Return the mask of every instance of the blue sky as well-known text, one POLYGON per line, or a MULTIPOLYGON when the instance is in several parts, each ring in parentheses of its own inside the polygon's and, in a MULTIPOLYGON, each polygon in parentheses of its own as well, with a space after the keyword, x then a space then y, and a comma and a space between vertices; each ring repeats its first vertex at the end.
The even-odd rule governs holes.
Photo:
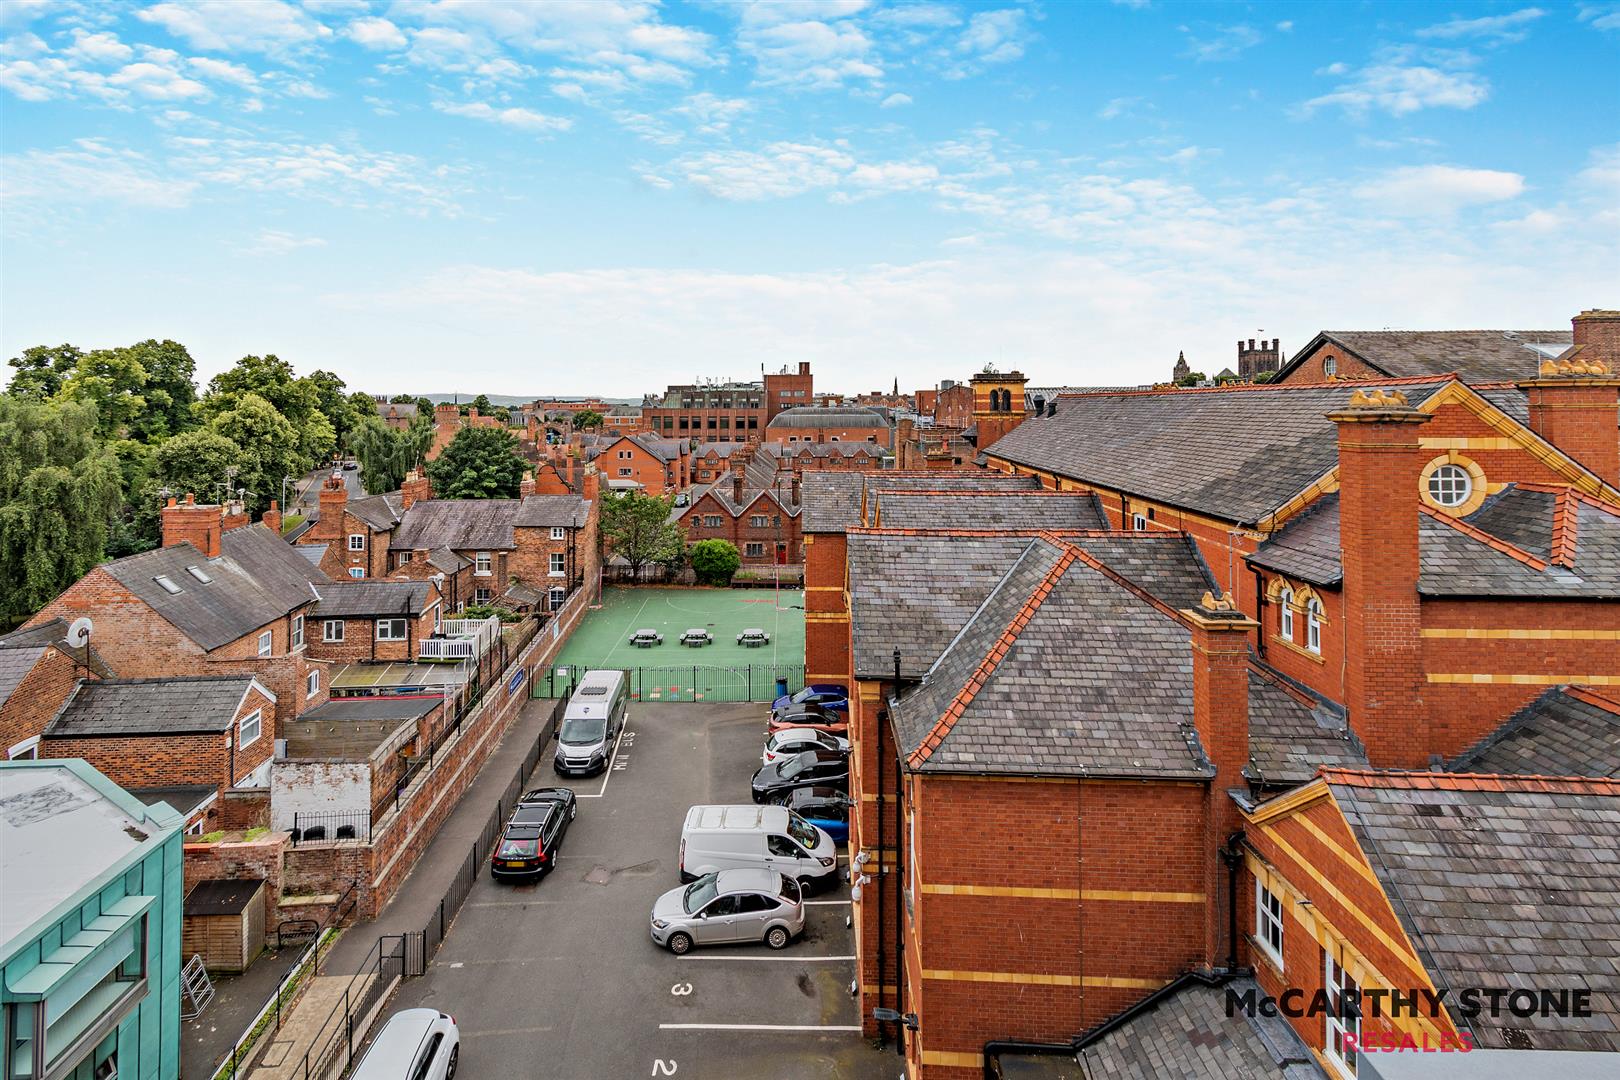
POLYGON ((1164 377, 1178 350, 1208 373, 1234 363, 1236 339, 1280 335, 1289 352, 1322 328, 1557 328, 1583 307, 1620 305, 1620 4, 1325 4, 726 2, 481 3, 441 0, 93 4, 6 0, 0 49, 0 350, 67 340, 88 348, 165 335, 188 343, 206 376, 247 352, 276 352, 302 369, 333 368, 358 389, 629 396, 701 375, 738 376, 809 359, 823 388, 923 387, 996 363, 1046 384, 1124 384, 1164 377))

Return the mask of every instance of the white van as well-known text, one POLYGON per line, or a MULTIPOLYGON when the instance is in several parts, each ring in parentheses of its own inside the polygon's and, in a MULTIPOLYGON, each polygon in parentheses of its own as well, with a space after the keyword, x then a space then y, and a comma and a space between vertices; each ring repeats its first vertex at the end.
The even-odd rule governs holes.
POLYGON ((836 881, 836 845, 828 835, 786 807, 775 805, 702 805, 690 807, 682 829, 679 864, 682 881, 692 881, 704 875, 728 869, 766 868, 797 880, 806 890, 831 885, 836 881))
POLYGON ((580 682, 566 708, 558 733, 558 743, 554 759, 554 770, 561 775, 587 775, 606 769, 613 745, 625 721, 629 699, 626 673, 615 668, 589 671, 580 682))

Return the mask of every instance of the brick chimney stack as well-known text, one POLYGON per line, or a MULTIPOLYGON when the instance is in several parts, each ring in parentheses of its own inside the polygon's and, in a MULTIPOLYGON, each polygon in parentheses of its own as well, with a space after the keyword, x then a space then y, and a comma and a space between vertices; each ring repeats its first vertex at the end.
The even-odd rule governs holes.
POLYGON ((599 500, 600 490, 600 478, 599 473, 594 464, 587 463, 584 467, 583 476, 581 483, 581 495, 588 502, 594 504, 599 500))
POLYGON ((323 483, 318 495, 320 535, 325 539, 334 540, 342 533, 342 520, 348 496, 346 482, 341 475, 335 474, 328 477, 323 483))
POLYGON ((1231 900, 1225 869, 1218 852, 1228 837, 1242 828, 1241 812, 1227 793, 1233 790, 1248 793, 1248 781, 1243 773, 1249 762, 1249 634, 1260 626, 1242 612, 1229 593, 1219 598, 1206 591, 1199 606, 1180 611, 1191 632, 1193 687, 1193 717, 1199 740, 1216 771, 1210 787, 1211 802, 1206 820, 1206 894, 1213 901, 1206 905, 1205 956, 1213 966, 1225 956, 1228 947, 1227 906, 1231 900))
POLYGON ((251 523, 251 519, 242 500, 233 500, 226 501, 222 509, 222 531, 228 532, 233 529, 243 527, 251 523))
POLYGON ((416 470, 410 470, 406 474, 401 486, 401 498, 402 510, 407 510, 417 503, 425 501, 431 498, 430 482, 425 475, 416 470))
POLYGON ((531 496, 536 494, 537 486, 533 471, 526 471, 520 483, 520 498, 531 496))
POLYGON ((171 497, 161 512, 162 544, 167 547, 189 542, 207 558, 217 558, 221 553, 221 538, 223 531, 222 507, 216 504, 196 504, 193 493, 187 493, 182 503, 171 497))
POLYGON ((1620 437, 1616 430, 1620 417, 1620 310, 1586 310, 1573 318, 1574 344, 1556 359, 1542 362, 1537 377, 1517 384, 1527 394, 1530 427, 1555 447, 1602 478, 1608 485, 1620 487, 1620 437))
POLYGON ((732 494, 733 502, 739 504, 742 502, 744 494, 745 476, 740 470, 732 473, 732 494))
POLYGON ((279 508, 279 500, 271 500, 269 507, 261 517, 261 522, 275 534, 280 535, 282 531, 282 515, 279 508))
MULTIPOLYGON (((1421 426, 1432 418, 1410 406, 1401 392, 1356 391, 1351 395, 1346 408, 1327 415, 1338 425, 1338 461, 1343 579, 1343 650, 1353 660, 1345 665, 1345 703, 1351 724, 1364 743, 1372 766, 1380 768, 1427 768, 1430 749, 1422 708, 1423 671, 1419 582, 1419 483, 1428 454, 1419 445, 1421 426)), ((1324 628, 1324 636, 1332 637, 1331 623, 1324 628)))

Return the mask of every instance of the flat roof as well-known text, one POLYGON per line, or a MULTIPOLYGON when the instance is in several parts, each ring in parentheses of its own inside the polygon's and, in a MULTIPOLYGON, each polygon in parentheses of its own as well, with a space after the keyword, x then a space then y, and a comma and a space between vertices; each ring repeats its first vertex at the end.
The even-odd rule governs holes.
POLYGON ((392 662, 388 663, 359 663, 347 665, 335 671, 330 682, 331 689, 362 689, 396 687, 428 687, 459 686, 467 682, 470 676, 460 665, 392 662))

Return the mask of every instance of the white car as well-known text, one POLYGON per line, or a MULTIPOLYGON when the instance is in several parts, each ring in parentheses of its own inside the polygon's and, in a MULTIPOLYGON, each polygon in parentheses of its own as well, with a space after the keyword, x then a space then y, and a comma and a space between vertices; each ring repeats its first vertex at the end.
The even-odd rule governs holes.
POLYGON ((772 732, 767 738, 762 757, 763 764, 769 765, 781 757, 789 757, 806 750, 824 749, 848 753, 851 745, 847 739, 813 728, 788 728, 772 732))
POLYGON ((405 1009, 391 1016, 380 1030, 356 1068, 350 1075, 353 1080, 454 1080, 459 1058, 459 1032, 453 1017, 432 1008, 405 1009))

